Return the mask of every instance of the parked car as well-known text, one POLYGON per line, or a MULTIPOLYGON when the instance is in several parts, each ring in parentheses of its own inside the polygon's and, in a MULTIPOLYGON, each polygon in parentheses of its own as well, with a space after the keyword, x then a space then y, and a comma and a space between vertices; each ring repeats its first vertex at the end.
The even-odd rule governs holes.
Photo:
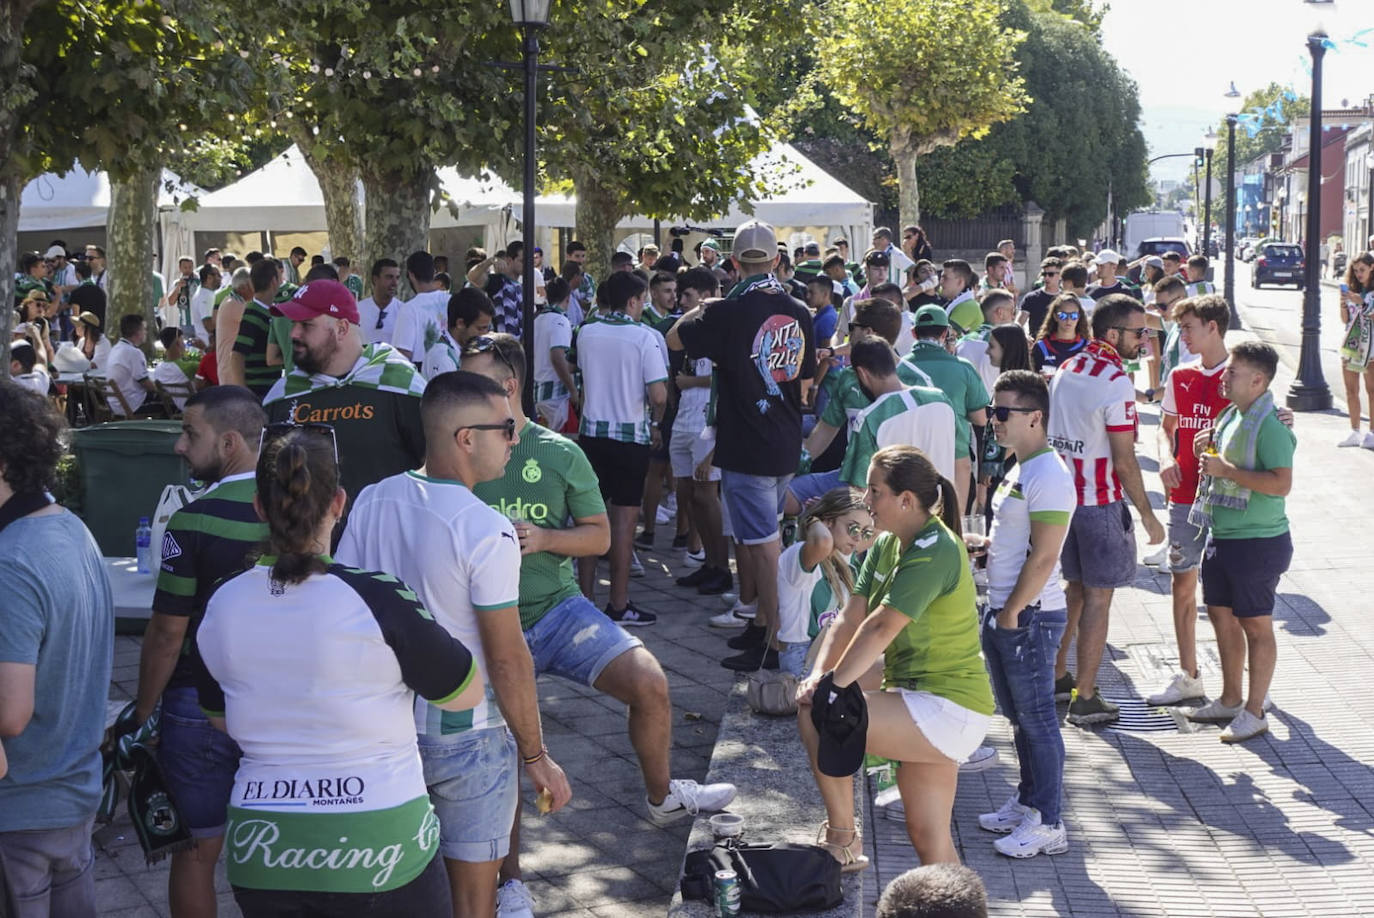
POLYGON ((1260 245, 1252 265, 1251 280, 1252 287, 1259 288, 1265 283, 1278 284, 1293 284, 1299 289, 1304 288, 1305 262, 1302 250, 1299 246, 1289 243, 1266 242, 1260 245))
POLYGON ((1163 237, 1151 237, 1140 242, 1137 247, 1137 258, 1152 255, 1161 255, 1171 251, 1178 252, 1186 260, 1193 251, 1185 240, 1181 238, 1163 237))

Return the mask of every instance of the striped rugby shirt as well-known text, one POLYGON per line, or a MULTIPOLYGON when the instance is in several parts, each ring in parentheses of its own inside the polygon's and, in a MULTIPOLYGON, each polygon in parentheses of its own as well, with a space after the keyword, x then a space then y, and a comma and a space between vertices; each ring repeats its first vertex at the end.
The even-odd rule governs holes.
POLYGON ((221 479, 190 503, 175 512, 169 520, 160 548, 161 562, 152 607, 158 613, 191 618, 180 658, 167 685, 168 689, 195 686, 195 672, 190 652, 206 601, 217 583, 252 566, 252 557, 267 537, 267 525, 259 519, 253 505, 256 490, 255 473, 251 471, 221 479))
POLYGON ((1121 358, 1113 346, 1095 339, 1082 351, 1065 361, 1050 382, 1051 409, 1048 430, 1051 445, 1058 451, 1073 472, 1079 506, 1103 506, 1123 500, 1123 489, 1114 467, 1109 433, 1135 432, 1137 422, 1134 385, 1124 370, 1121 358))
POLYGON ((245 304, 233 350, 245 357, 245 385, 259 398, 263 398, 282 376, 282 366, 269 366, 266 362, 266 353, 271 329, 272 317, 267 306, 254 299, 245 304))

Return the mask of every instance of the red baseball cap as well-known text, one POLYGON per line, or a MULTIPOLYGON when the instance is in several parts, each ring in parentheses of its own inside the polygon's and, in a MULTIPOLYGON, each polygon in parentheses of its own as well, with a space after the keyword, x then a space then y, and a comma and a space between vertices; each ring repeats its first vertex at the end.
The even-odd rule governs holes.
POLYGON ((273 306, 270 311, 275 315, 284 316, 294 321, 307 321, 321 315, 344 319, 355 325, 359 324, 359 315, 354 294, 343 284, 335 280, 321 279, 306 283, 297 289, 290 300, 273 306))

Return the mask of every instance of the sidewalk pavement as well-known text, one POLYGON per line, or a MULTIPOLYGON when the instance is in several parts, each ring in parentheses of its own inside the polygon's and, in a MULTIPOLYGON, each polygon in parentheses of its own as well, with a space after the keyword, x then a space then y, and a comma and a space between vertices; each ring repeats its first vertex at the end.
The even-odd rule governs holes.
MULTIPOLYGON (((1064 802, 1070 849, 1063 855, 1011 861, 992 850, 993 834, 979 830, 976 816, 999 807, 1015 788, 1017 773, 1009 723, 998 715, 988 738, 999 749, 1001 765, 961 779, 954 814, 955 840, 967 864, 984 877, 994 916, 1170 916, 1343 916, 1374 916, 1374 696, 1367 687, 1374 660, 1368 563, 1374 555, 1374 451, 1334 447, 1346 428, 1343 416, 1335 412, 1298 415, 1294 490, 1287 504, 1295 545, 1295 559, 1280 585, 1275 621, 1278 651, 1270 734, 1234 747, 1218 742, 1218 727, 1195 725, 1144 706, 1143 698, 1163 684, 1176 661, 1168 577, 1141 566, 1134 586, 1118 592, 1113 605, 1108 653, 1098 677, 1105 697, 1124 700, 1131 722, 1112 729, 1062 728, 1067 751, 1064 802)), ((917 864, 903 824, 880 817, 867 823, 877 877, 865 886, 867 915, 886 882, 917 864)), ((1154 411, 1143 411, 1140 454, 1155 507, 1164 504, 1153 457, 1154 411)), ((1204 610, 1197 631, 1203 675, 1212 694, 1221 686, 1214 639, 1204 610)), ((1274 391, 1285 392, 1293 376, 1281 364, 1274 391)))
MULTIPOLYGON (((570 779, 575 797, 564 811, 545 817, 534 816, 533 792, 527 784, 522 787, 521 863, 540 918, 634 918, 664 915, 675 888, 692 821, 688 819, 665 829, 648 822, 638 764, 627 737, 624 706, 591 690, 549 676, 539 680, 540 705, 547 746, 570 779)), ((707 628, 706 619, 724 609, 719 597, 703 597, 673 584, 683 552, 666 550, 653 554, 640 551, 647 575, 630 583, 634 602, 661 615, 657 625, 632 630, 656 655, 668 675, 673 709, 673 776, 703 781, 735 674, 718 666, 729 633, 707 628)), ((167 861, 147 867, 122 802, 115 823, 96 831, 96 893, 103 918, 167 918, 167 861)), ((139 638, 117 637, 110 699, 117 709, 137 691, 139 638)), ((220 918, 239 918, 221 859, 216 872, 220 918)), ((670 542, 672 526, 660 527, 660 546, 670 542)), ((606 588, 603 584, 598 597, 604 605, 606 588)))

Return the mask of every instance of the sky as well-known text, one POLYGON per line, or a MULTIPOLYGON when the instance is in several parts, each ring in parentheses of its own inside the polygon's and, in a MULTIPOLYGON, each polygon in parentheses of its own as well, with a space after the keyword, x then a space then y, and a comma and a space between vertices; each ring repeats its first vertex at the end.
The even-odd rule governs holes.
MULTIPOLYGON (((1338 0, 1318 13, 1301 0, 1192 0, 1183 8, 1147 0, 1112 0, 1103 24, 1103 45, 1139 84, 1144 134, 1152 156, 1194 150, 1209 126, 1224 126, 1224 116, 1232 101, 1222 97, 1233 80, 1242 97, 1275 81, 1304 95, 1310 94, 1311 77, 1301 62, 1309 59, 1305 39, 1318 19, 1339 46, 1328 51, 1324 60, 1323 108, 1340 108, 1343 98, 1353 107, 1374 92, 1374 30, 1359 38, 1370 46, 1362 48, 1342 43, 1374 24, 1370 12, 1374 0, 1338 0), (1171 38, 1164 47, 1159 40, 1160 23, 1166 21, 1171 38), (1201 53, 1188 53, 1195 46, 1201 53)), ((1150 177, 1182 179, 1190 174, 1190 159, 1178 158, 1152 164, 1150 177)))

